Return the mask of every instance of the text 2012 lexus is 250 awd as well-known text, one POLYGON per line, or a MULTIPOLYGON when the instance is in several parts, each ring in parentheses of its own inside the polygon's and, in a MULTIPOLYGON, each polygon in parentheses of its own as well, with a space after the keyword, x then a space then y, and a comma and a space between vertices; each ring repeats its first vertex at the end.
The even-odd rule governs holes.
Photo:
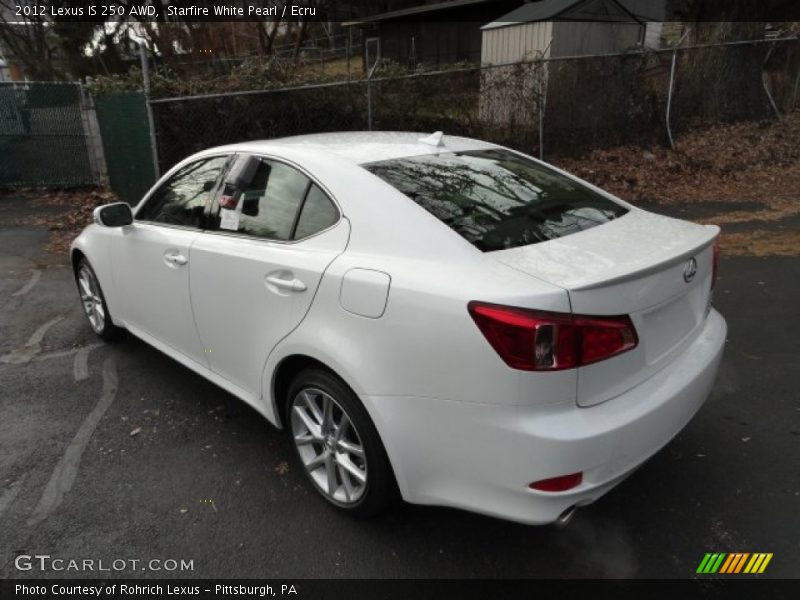
POLYGON ((712 389, 726 337, 726 323, 710 304, 715 277, 717 229, 648 213, 564 172, 518 152, 491 143, 440 134, 355 132, 304 136, 211 148, 185 159, 164 175, 134 209, 121 202, 97 208, 94 220, 73 243, 71 256, 80 295, 93 331, 107 339, 125 329, 245 401, 293 437, 299 461, 319 494, 341 509, 357 515, 374 514, 399 495, 408 502, 452 506, 526 523, 564 521, 573 510, 602 496, 673 438, 693 416, 712 389))

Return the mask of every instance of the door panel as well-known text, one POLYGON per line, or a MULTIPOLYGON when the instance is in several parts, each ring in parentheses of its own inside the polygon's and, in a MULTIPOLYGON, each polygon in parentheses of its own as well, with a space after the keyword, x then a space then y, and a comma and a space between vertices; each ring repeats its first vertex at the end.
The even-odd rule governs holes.
POLYGON ((115 290, 119 296, 123 322, 207 368, 208 364, 193 318, 189 293, 189 267, 191 247, 204 224, 204 214, 220 178, 231 158, 229 154, 199 158, 180 167, 152 192, 137 210, 134 224, 124 228, 112 245, 115 290))
POLYGON ((123 229, 123 234, 115 239, 112 247, 115 285, 118 293, 121 312, 124 322, 139 329, 204 366, 208 365, 193 319, 189 294, 189 271, 192 244, 199 234, 197 230, 169 227, 139 222, 123 229))
POLYGON ((278 342, 300 323, 310 306, 325 268, 345 249, 349 235, 349 222, 343 218, 337 225, 320 234, 306 240, 289 244, 219 233, 203 233, 193 244, 190 264, 192 305, 200 336, 213 371, 246 391, 254 402, 260 398, 263 367, 269 354, 278 342))

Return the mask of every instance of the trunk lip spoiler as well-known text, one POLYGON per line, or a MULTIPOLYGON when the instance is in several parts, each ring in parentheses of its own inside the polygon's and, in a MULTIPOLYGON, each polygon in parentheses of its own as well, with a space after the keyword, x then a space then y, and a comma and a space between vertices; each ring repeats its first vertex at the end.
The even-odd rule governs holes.
MULTIPOLYGON (((548 284, 553 285, 566 291, 582 291, 596 289, 642 277, 660 271, 667 265, 689 259, 704 251, 718 240, 721 233, 720 227, 713 224, 703 224, 709 235, 690 248, 667 256, 641 268, 596 279, 584 283, 572 284, 554 281, 547 277, 545 273, 525 269, 517 265, 505 261, 500 258, 501 253, 518 251, 522 247, 488 252, 483 255, 494 259, 511 268, 548 284)), ((635 211, 648 212, 634 207, 630 214, 635 211)), ((541 242, 545 244, 549 242, 541 242)))
POLYGON ((705 241, 693 248, 665 258, 643 268, 585 284, 567 288, 565 288, 571 291, 580 291, 596 289, 623 282, 637 278, 646 276, 662 270, 666 266, 671 266, 701 253, 714 244, 720 234, 717 230, 714 236, 705 241))

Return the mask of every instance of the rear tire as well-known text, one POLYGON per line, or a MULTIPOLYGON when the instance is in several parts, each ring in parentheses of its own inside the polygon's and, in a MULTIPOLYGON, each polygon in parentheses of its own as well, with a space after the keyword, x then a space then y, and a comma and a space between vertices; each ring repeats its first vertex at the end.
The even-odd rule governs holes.
POLYGON ((84 312, 91 328, 97 335, 107 341, 113 341, 121 336, 125 330, 114 325, 103 293, 96 275, 94 271, 86 258, 81 258, 75 272, 75 278, 84 312))
POLYGON ((301 371, 295 378, 289 388, 286 405, 285 423, 292 438, 299 463, 314 487, 326 500, 345 513, 359 517, 368 517, 378 514, 394 502, 398 496, 393 472, 379 435, 367 412, 354 392, 340 379, 326 370, 313 368, 301 371))

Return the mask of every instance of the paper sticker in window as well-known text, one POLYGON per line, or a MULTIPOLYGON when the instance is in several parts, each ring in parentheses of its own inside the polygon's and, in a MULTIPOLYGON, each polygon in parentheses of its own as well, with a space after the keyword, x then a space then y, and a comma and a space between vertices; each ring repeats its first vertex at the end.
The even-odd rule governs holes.
POLYGON ((233 210, 222 208, 220 212, 220 230, 239 231, 240 214, 235 210, 233 210))

